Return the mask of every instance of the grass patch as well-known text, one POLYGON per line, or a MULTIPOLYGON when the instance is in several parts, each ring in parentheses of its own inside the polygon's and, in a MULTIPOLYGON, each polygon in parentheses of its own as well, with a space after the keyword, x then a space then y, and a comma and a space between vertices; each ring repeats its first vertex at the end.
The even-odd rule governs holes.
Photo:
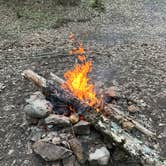
POLYGON ((101 0, 90 0, 90 5, 93 9, 94 8, 99 11, 104 12, 105 10, 105 6, 103 1, 101 0))
POLYGON ((45 10, 38 8, 40 9, 36 8, 29 8, 25 6, 26 7, 21 8, 17 8, 15 9, 17 18, 19 19, 22 27, 25 25, 27 25, 31 28, 35 28, 33 29, 40 28, 48 28, 52 26, 56 21, 58 19, 56 15, 49 11, 45 11, 45 10))

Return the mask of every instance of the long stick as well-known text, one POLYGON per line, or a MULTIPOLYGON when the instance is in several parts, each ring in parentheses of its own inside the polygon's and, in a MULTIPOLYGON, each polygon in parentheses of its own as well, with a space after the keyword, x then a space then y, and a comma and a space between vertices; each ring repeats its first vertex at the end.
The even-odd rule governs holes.
MULTIPOLYGON (((165 164, 164 163, 160 161, 160 157, 156 151, 143 144, 144 143, 136 138, 135 138, 125 131, 117 124, 109 119, 104 117, 101 113, 97 113, 93 111, 95 110, 91 110, 91 112, 87 111, 84 112, 84 116, 85 120, 89 122, 99 131, 104 135, 113 140, 117 145, 121 147, 133 157, 140 160, 141 163, 143 163, 143 165, 153 165, 162 166, 165 164)), ((38 75, 32 71, 28 70, 27 70, 23 72, 23 76, 28 79, 29 79, 35 83, 35 84, 39 83, 38 87, 43 85, 46 86, 48 85, 44 83, 48 82, 42 77, 38 75)))
POLYGON ((110 104, 104 108, 106 109, 104 110, 110 111, 111 115, 117 120, 120 121, 122 121, 120 120, 125 121, 123 120, 131 122, 137 130, 141 131, 143 133, 148 136, 152 137, 156 135, 157 134, 153 132, 146 128, 141 124, 129 117, 124 114, 123 112, 116 108, 111 104, 110 104))

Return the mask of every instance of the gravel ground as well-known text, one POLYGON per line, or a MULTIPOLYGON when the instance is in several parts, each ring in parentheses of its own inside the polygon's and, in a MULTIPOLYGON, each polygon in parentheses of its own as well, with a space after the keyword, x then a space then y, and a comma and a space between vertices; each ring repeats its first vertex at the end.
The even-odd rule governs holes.
POLYGON ((33 4, 28 1, 15 3, 0 0, 0 58, 1 62, 0 67, 0 150, 0 165, 5 166, 12 166, 16 165, 27 166, 32 165, 36 166, 45 165, 44 161, 33 155, 28 152, 27 142, 29 133, 28 127, 25 123, 24 116, 22 109, 25 103, 24 99, 37 89, 34 86, 21 78, 21 72, 25 69, 30 68, 48 78, 48 73, 52 71, 58 75, 63 76, 64 71, 72 67, 74 63, 74 57, 68 56, 67 53, 70 47, 68 40, 69 33, 73 32, 78 39, 82 40, 85 46, 89 50, 88 57, 93 60, 94 67, 92 73, 93 81, 103 81, 105 87, 109 86, 113 84, 123 91, 124 101, 122 105, 125 111, 130 101, 136 103, 140 108, 139 112, 132 117, 144 123, 146 127, 157 133, 157 137, 155 141, 151 141, 152 146, 157 149, 164 158, 166 158, 166 146, 165 142, 166 136, 166 53, 166 0, 140 0, 138 1, 112 0, 105 3, 105 12, 96 11, 83 6, 65 7, 54 5, 49 1, 43 5, 34 0, 33 4))

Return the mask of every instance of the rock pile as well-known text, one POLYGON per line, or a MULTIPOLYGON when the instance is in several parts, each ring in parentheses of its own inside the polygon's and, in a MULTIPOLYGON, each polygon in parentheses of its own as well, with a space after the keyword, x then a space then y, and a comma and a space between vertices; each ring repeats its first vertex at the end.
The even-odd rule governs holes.
POLYGON ((100 134, 96 132, 96 130, 91 127, 90 123, 83 120, 79 120, 78 122, 73 124, 69 117, 62 115, 58 115, 53 112, 51 103, 45 99, 41 92, 35 92, 27 101, 26 99, 27 104, 24 108, 31 133, 30 138, 31 147, 34 153, 38 155, 46 161, 50 163, 51 161, 52 166, 78 166, 82 165, 85 166, 90 165, 94 166, 101 165, 110 165, 111 162, 110 157, 110 147, 112 147, 111 143, 106 142, 100 134))

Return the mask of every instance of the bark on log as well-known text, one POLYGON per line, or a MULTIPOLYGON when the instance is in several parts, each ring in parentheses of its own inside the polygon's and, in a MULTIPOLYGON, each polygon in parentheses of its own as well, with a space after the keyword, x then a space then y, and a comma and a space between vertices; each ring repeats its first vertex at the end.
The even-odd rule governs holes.
MULTIPOLYGON (((76 98, 73 95, 74 99, 70 99, 72 98, 70 93, 65 91, 60 91, 56 86, 52 86, 55 88, 50 88, 51 92, 53 89, 53 94, 58 97, 62 95, 61 93, 65 93, 63 97, 61 97, 61 100, 64 100, 65 103, 72 104, 72 102, 78 101, 77 102, 73 104, 81 104, 82 107, 85 108, 84 116, 85 120, 89 122, 100 132, 104 135, 113 140, 117 145, 121 147, 133 157, 140 160, 144 165, 148 165, 163 166, 164 164, 161 160, 160 162, 160 157, 156 151, 152 149, 147 146, 141 141, 131 135, 125 131, 117 124, 109 119, 104 117, 100 112, 98 113, 93 110, 93 109, 86 106, 76 98)), ((23 72, 24 77, 31 80, 32 81, 36 84, 40 83, 39 84, 38 86, 45 86, 42 88, 48 88, 46 87, 51 85, 42 77, 31 71, 27 70, 23 72), (32 76, 30 75, 28 74, 32 74, 32 76), (33 79, 36 77, 37 79, 33 79)))

